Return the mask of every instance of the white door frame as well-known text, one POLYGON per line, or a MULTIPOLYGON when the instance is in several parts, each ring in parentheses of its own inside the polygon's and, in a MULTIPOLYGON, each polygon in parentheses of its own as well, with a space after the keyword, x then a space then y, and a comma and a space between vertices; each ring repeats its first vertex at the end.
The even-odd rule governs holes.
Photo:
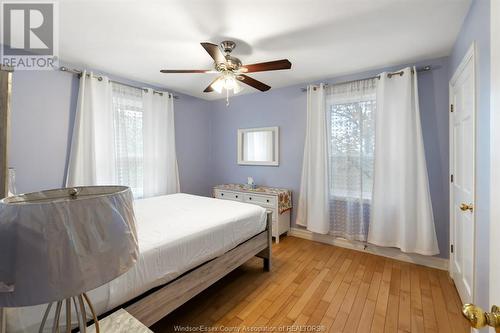
POLYGON ((490 248, 489 263, 490 267, 489 300, 489 306, 500 303, 500 272, 492 268, 498 265, 498 258, 495 254, 499 254, 500 248, 498 241, 498 235, 500 235, 500 196, 500 97, 500 59, 500 43, 498 42, 500 37, 500 1, 491 1, 491 54, 490 58, 491 64, 490 111, 490 213, 490 248))
MULTIPOLYGON (((473 88, 474 92, 473 101, 473 108, 472 112, 473 116, 474 142, 472 149, 473 151, 473 156, 476 156, 476 141, 477 143, 476 132, 477 104, 476 59, 476 44, 473 42, 454 73, 449 83, 449 104, 450 108, 453 103, 452 92, 452 88, 456 82, 459 76, 463 71, 468 63, 472 61, 473 88)), ((450 111, 449 122, 449 175, 450 179, 449 186, 449 205, 450 227, 449 272, 452 277, 454 275, 453 266, 454 254, 451 250, 451 245, 456 244, 454 237, 455 219, 453 218, 454 214, 454 209, 453 183, 450 181, 453 173, 454 151, 453 147, 454 143, 453 132, 453 120, 454 114, 450 111)), ((474 237, 473 235, 474 244, 472 244, 473 251, 472 255, 473 265, 473 273, 471 294, 473 303, 475 301, 476 275, 476 262, 475 258, 476 252, 476 223, 475 225, 476 214, 475 209, 473 213, 474 227, 474 237)), ((474 181, 473 183, 474 201, 476 197, 476 162, 474 159, 473 167, 474 181)))

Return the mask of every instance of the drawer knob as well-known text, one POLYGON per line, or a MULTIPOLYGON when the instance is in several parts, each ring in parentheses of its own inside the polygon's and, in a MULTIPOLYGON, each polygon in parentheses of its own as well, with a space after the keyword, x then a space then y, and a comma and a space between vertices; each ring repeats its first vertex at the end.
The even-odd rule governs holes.
POLYGON ((266 200, 268 204, 270 201, 269 199, 266 200))
POLYGON ((224 196, 224 193, 221 193, 221 196, 224 196))
POLYGON ((252 197, 249 197, 249 200, 252 200, 252 197))
POLYGON ((238 195, 236 195, 236 198, 238 198, 238 195))

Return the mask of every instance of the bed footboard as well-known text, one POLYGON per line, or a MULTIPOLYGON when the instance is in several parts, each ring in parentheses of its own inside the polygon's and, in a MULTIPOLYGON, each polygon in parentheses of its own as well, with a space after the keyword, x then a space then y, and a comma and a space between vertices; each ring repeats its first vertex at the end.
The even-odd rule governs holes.
POLYGON ((272 266, 272 257, 271 253, 272 249, 272 212, 268 211, 270 212, 267 212, 267 221, 266 219, 267 224, 266 228, 268 235, 268 245, 266 249, 257 254, 258 257, 263 258, 264 271, 268 272, 271 270, 272 266))

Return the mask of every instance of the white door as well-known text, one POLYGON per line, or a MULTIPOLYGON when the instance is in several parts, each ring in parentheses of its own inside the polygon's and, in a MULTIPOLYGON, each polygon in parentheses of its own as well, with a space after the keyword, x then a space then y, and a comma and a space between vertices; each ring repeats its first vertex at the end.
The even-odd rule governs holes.
POLYGON ((491 123, 490 132, 491 137, 490 142, 491 161, 490 168, 491 181, 490 184, 490 245, 490 283, 489 287, 490 301, 490 305, 500 305, 500 262, 498 256, 500 252, 500 152, 500 1, 492 1, 491 5, 491 102, 490 119, 491 123))
POLYGON ((474 278, 474 248, 475 230, 474 219, 475 139, 475 91, 474 46, 473 44, 450 82, 450 105, 451 109, 450 118, 450 213, 451 220, 450 231, 450 241, 452 245, 450 252, 450 272, 463 302, 468 303, 473 302, 474 278))

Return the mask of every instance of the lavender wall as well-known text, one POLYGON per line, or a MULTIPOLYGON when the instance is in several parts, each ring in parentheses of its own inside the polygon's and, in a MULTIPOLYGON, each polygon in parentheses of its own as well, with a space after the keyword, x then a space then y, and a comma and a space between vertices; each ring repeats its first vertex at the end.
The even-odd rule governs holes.
POLYGON ((490 181, 489 172, 490 154, 489 150, 490 130, 489 124, 490 114, 490 0, 474 0, 464 22, 450 57, 449 78, 451 78, 472 43, 476 42, 476 78, 478 98, 477 102, 476 127, 476 177, 475 220, 477 237, 476 242, 476 296, 474 302, 485 308, 491 307, 489 300, 489 229, 490 181))
MULTIPOLYGON (((245 182, 247 176, 252 176, 258 184, 282 187, 292 189, 294 205, 296 208, 300 185, 306 117, 306 94, 300 91, 301 86, 293 86, 262 93, 244 95, 232 98, 227 108, 224 100, 214 101, 212 107, 213 118, 212 125, 213 164, 212 184, 235 182, 245 182), (236 134, 239 127, 280 126, 280 167, 240 166, 236 164, 236 134)), ((419 88, 422 125, 436 228, 440 249, 440 257, 448 257, 449 232, 448 189, 448 57, 420 62, 417 66, 432 65, 432 71, 419 74, 419 88)), ((322 81, 332 83, 368 77, 384 71, 393 71, 405 66, 401 65, 322 81)), ((295 211, 292 212, 292 223, 295 224, 295 211)))
MULTIPOLYGON (((10 166, 16 168, 17 188, 18 192, 27 192, 63 186, 67 168, 69 150, 79 85, 78 76, 58 71, 15 71, 13 78, 12 117, 12 133, 10 147, 10 166)), ((209 102, 181 94, 179 99, 175 101, 176 139, 181 186, 182 191, 193 194, 208 195, 210 186, 208 186, 210 153, 210 133, 209 102)), ((113 79, 141 86, 146 85, 112 76, 113 79)))
POLYGON ((176 142, 177 155, 179 167, 181 191, 187 193, 208 196, 211 194, 211 169, 210 169, 212 157, 211 128, 210 102, 192 97, 183 95, 180 100, 175 101, 175 110, 176 142))
POLYGON ((76 76, 64 73, 51 71, 16 71, 13 76, 10 153, 9 166, 16 168, 16 186, 18 192, 27 192, 63 186, 67 164, 67 160, 78 91, 78 80, 76 76))

